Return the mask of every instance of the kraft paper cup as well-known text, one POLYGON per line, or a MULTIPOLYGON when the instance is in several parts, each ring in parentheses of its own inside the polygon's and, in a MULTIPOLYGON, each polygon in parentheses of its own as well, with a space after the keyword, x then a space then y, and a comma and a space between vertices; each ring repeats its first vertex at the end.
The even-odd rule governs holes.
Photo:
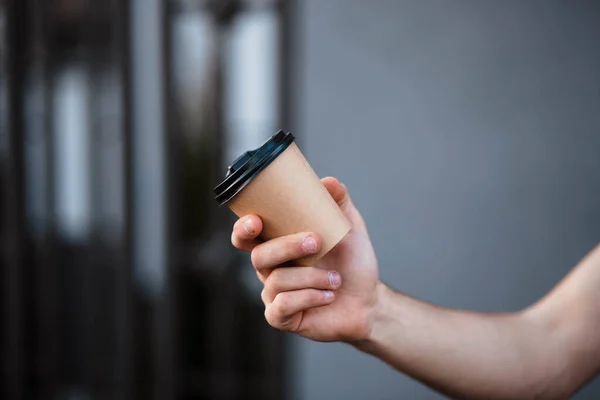
POLYGON ((295 143, 293 134, 279 131, 259 148, 245 153, 236 160, 228 169, 226 177, 214 190, 217 202, 225 204, 239 217, 251 214, 257 214, 263 221, 262 239, 267 240, 286 235, 302 232, 317 232, 322 239, 322 247, 319 252, 296 261, 300 265, 313 265, 345 237, 351 228, 351 224, 321 182, 295 143))

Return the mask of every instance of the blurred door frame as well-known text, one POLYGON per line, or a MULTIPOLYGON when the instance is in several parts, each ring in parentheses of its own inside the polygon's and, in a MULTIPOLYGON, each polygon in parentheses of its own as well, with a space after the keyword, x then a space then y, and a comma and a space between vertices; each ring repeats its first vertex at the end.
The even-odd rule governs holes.
POLYGON ((222 175, 228 144, 245 136, 233 137, 224 117, 228 112, 225 44, 237 17, 250 12, 272 12, 277 20, 277 59, 274 68, 277 94, 272 125, 290 130, 291 112, 293 0, 250 1, 118 0, 0 0, 0 268, 2 317, 0 321, 0 392, 2 399, 41 398, 157 398, 247 398, 282 399, 290 383, 286 367, 287 342, 284 335, 269 328, 264 321, 262 305, 247 280, 248 259, 231 250, 227 237, 232 216, 212 202, 212 184, 222 175), (180 112, 175 85, 177 70, 173 64, 174 20, 181 12, 209 19, 214 33, 214 48, 200 57, 213 68, 202 86, 204 106, 187 101, 210 118, 200 131, 180 112), (198 153, 188 151, 198 139, 198 153))

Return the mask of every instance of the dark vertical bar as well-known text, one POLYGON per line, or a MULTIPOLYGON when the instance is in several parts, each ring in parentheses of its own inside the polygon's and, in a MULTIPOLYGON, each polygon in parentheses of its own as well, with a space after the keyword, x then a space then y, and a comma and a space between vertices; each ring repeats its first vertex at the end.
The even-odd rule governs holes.
POLYGON ((161 100, 164 119, 162 142, 165 156, 165 196, 164 213, 166 219, 165 228, 166 251, 165 260, 165 290, 160 299, 156 302, 155 319, 153 323, 156 343, 155 368, 155 375, 160 383, 154 397, 158 400, 176 399, 176 391, 175 380, 177 375, 175 359, 174 332, 176 307, 174 307, 176 295, 175 288, 174 269, 175 255, 173 249, 176 242, 175 235, 175 220, 174 215, 176 211, 173 206, 176 194, 176 170, 174 164, 177 159, 176 153, 178 138, 171 128, 172 124, 171 96, 172 80, 171 60, 172 56, 171 29, 171 0, 160 0, 161 13, 160 13, 161 44, 162 82, 162 96, 161 100))
MULTIPOLYGON (((6 193, 4 180, 5 178, 5 159, 7 151, 5 147, 5 143, 7 139, 8 121, 7 99, 6 60, 6 55, 5 50, 7 46, 5 33, 6 5, 4 0, 0 0, 0 18, 4 21, 0 25, 0 282, 5 282, 7 273, 6 262, 6 245, 5 240, 6 234, 5 214, 4 210, 6 193)), ((3 313, 0 317, 0 388, 6 388, 7 386, 7 378, 5 374, 5 328, 8 321, 4 316, 7 310, 4 292, 4 288, 2 285, 0 293, 0 309, 3 313)), ((4 395, 4 390, 0 389, 0 395, 4 395)))
POLYGON ((133 312, 132 273, 132 209, 133 205, 132 188, 133 181, 132 172, 131 102, 130 55, 130 0, 113 0, 111 4, 111 19, 115 22, 113 35, 116 48, 116 58, 120 77, 122 101, 121 133, 123 142, 124 190, 124 224, 123 241, 119 254, 116 282, 116 302, 118 306, 116 312, 117 342, 115 371, 118 388, 117 399, 126 400, 133 398, 133 323, 135 316, 133 312))
POLYGON ((88 96, 84 100, 89 118, 87 122, 88 138, 87 148, 80 150, 86 153, 85 162, 89 164, 88 189, 90 191, 89 220, 88 236, 82 246, 78 267, 80 274, 77 291, 79 295, 79 312, 82 330, 76 334, 81 335, 81 354, 77 354, 81 371, 81 382, 78 382, 90 397, 101 396, 102 391, 106 391, 101 355, 97 350, 105 348, 107 331, 105 326, 97 325, 97 321, 101 321, 101 310, 110 304, 109 293, 100 293, 99 289, 106 277, 97 275, 100 271, 104 274, 110 273, 110 268, 102 268, 110 256, 108 249, 103 248, 101 243, 99 225, 101 213, 99 201, 101 188, 101 155, 104 147, 99 133, 100 116, 100 104, 102 92, 107 89, 100 86, 101 72, 106 63, 104 45, 99 43, 105 39, 105 2, 87 1, 79 21, 82 25, 79 47, 77 52, 88 78, 86 83, 88 96), (104 297, 104 306, 98 301, 100 296, 104 297))
POLYGON ((24 153, 23 95, 25 63, 24 54, 26 31, 26 3, 21 0, 7 0, 6 9, 6 77, 8 104, 8 131, 4 175, 4 220, 6 224, 5 251, 6 263, 6 273, 2 292, 5 297, 4 324, 6 330, 4 338, 4 374, 7 378, 3 399, 23 399, 24 389, 23 385, 25 369, 23 341, 23 326, 24 322, 23 307, 23 278, 21 273, 26 236, 25 226, 23 157, 24 153))
MULTIPOLYGON (((236 306, 236 292, 237 280, 235 276, 237 265, 222 266, 224 273, 209 277, 213 281, 209 288, 205 328, 207 332, 209 367, 207 374, 207 397, 212 398, 223 398, 234 399, 239 398, 240 376, 235 365, 235 356, 237 344, 235 338, 236 334, 233 330, 235 324, 237 311, 236 306)), ((225 122, 225 73, 226 55, 225 48, 229 25, 235 18, 240 9, 238 2, 229 0, 221 2, 214 2, 209 9, 217 23, 215 55, 215 60, 212 73, 214 78, 212 83, 213 87, 213 126, 214 156, 211 171, 211 181, 215 182, 222 174, 221 168, 224 151, 227 147, 228 137, 225 122)), ((217 213, 211 213, 210 229, 218 232, 220 223, 230 218, 229 214, 217 213)))
MULTIPOLYGON (((220 398, 235 399, 239 398, 240 376, 236 368, 235 357, 238 345, 234 329, 239 309, 236 306, 238 282, 235 275, 238 271, 237 265, 230 265, 222 266, 224 273, 211 277, 213 282, 209 290, 206 324, 209 354, 209 369, 207 375, 207 394, 209 398, 220 398)), ((213 108, 214 112, 214 146, 215 156, 213 160, 212 181, 216 181, 222 174, 221 168, 224 151, 227 147, 228 138, 224 119, 225 91, 224 67, 226 62, 225 47, 225 42, 228 26, 225 21, 219 21, 217 34, 216 61, 213 72, 214 78, 213 108)), ((221 213, 214 213, 211 219, 211 229, 217 232, 220 222, 227 221, 231 216, 221 213)), ((227 17, 234 19, 234 15, 227 17)), ((236 259, 234 263, 240 261, 236 259)))
POLYGON ((212 279, 216 280, 210 292, 210 302, 207 328, 210 332, 208 336, 210 343, 211 366, 213 375, 210 381, 211 387, 210 398, 220 398, 235 399, 240 398, 240 388, 245 377, 238 371, 236 363, 236 356, 241 349, 237 340, 238 332, 234 330, 238 323, 238 316, 240 309, 238 302, 239 288, 237 275, 239 271, 238 267, 239 259, 234 259, 235 265, 226 265, 223 276, 212 279))
POLYGON ((56 395, 58 383, 58 364, 57 281, 55 258, 55 246, 54 187, 52 183, 54 174, 53 133, 53 113, 52 48, 52 30, 49 3, 41 0, 35 0, 35 11, 41 35, 41 43, 39 56, 41 65, 41 79, 43 80, 44 128, 45 175, 44 180, 46 194, 44 236, 36 263, 37 268, 38 294, 38 306, 39 330, 38 334, 39 354, 40 398, 51 398, 56 395))
POLYGON ((137 309, 135 333, 136 351, 136 389, 139 398, 174 399, 174 381, 171 276, 171 245, 168 183, 170 179, 169 155, 166 147, 168 123, 165 112, 168 102, 165 90, 168 85, 165 65, 169 44, 165 42, 167 10, 165 0, 132 0, 130 16, 132 37, 131 60, 132 74, 132 141, 134 193, 133 221, 134 229, 132 237, 134 266, 133 271, 137 309))

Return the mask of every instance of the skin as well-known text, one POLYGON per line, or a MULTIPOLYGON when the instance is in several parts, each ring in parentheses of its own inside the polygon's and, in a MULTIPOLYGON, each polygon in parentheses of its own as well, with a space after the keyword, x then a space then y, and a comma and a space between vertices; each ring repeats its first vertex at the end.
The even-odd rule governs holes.
POLYGON ((488 314, 438 307, 394 291, 379 280, 377 260, 370 241, 365 223, 349 197, 346 187, 334 178, 324 178, 322 182, 353 225, 351 232, 329 253, 313 267, 293 266, 293 260, 318 251, 321 243, 317 233, 303 232, 263 242, 258 238, 263 224, 257 215, 248 215, 237 221, 233 228, 232 243, 237 248, 249 252, 258 277, 265 286, 261 296, 265 306, 265 317, 269 324, 278 329, 293 332, 316 341, 343 341, 377 357, 404 373, 449 396, 466 399, 567 399, 600 371, 600 245, 591 251, 549 294, 528 308, 514 313, 488 314))

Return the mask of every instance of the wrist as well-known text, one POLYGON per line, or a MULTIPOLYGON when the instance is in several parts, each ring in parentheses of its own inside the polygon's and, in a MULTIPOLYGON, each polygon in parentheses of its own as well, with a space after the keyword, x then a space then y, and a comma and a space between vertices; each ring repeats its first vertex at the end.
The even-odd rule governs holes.
POLYGON ((373 304, 367 313, 367 328, 365 336, 360 340, 359 340, 352 344, 359 350, 367 352, 372 348, 376 346, 376 344, 380 339, 381 332, 385 331, 384 327, 389 316, 389 310, 391 291, 385 284, 379 281, 375 290, 375 298, 373 304))

